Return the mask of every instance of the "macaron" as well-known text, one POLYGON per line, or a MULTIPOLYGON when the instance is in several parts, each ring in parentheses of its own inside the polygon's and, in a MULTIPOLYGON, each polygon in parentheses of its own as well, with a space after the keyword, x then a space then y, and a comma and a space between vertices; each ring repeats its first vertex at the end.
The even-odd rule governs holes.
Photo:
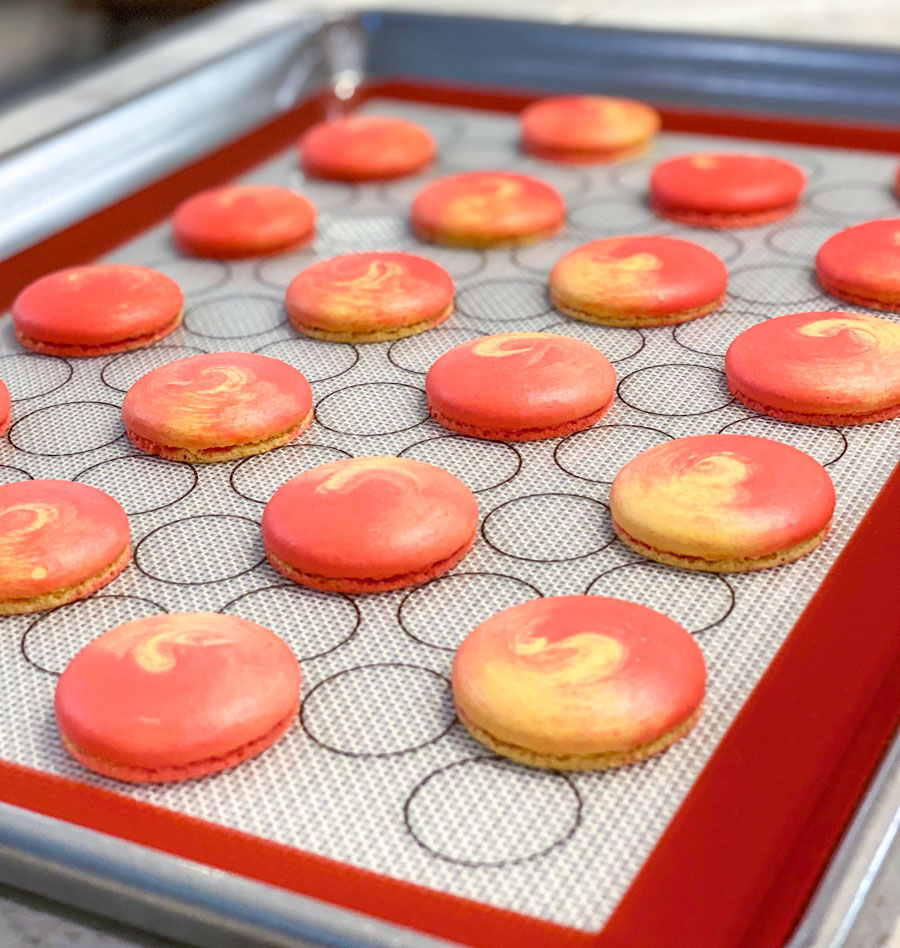
POLYGON ((829 238, 819 249, 816 259, 816 271, 818 280, 823 289, 831 295, 854 304, 879 310, 900 311, 900 218, 875 220, 847 228, 829 238))
POLYGON ((315 208, 306 198, 286 188, 270 186, 229 186, 207 190, 194 195, 179 205, 174 213, 172 221, 175 243, 182 252, 197 257, 222 259, 260 256, 285 252, 308 243, 313 238, 316 216, 315 208))
POLYGON ((419 125, 402 119, 379 116, 351 116, 321 122, 311 127, 302 137, 299 144, 303 171, 309 176, 353 182, 390 179, 413 174, 427 167, 433 160, 436 150, 435 142, 429 132, 419 125))
POLYGON ((12 315, 17 339, 24 347, 49 355, 83 357, 103 355, 145 347, 171 333, 182 323, 183 294, 178 285, 164 274, 144 267, 124 264, 101 264, 62 269, 43 276, 24 288, 13 302, 12 315))
POLYGON ((462 643, 452 665, 452 687, 458 717, 472 736, 496 753, 528 765, 563 770, 596 770, 638 762, 667 748, 690 731, 702 715, 706 676, 703 654, 691 635, 675 621, 648 607, 619 599, 582 595, 540 598, 508 608, 477 626, 462 643))
POLYGON ((693 242, 665 236, 624 236, 597 240, 570 251, 556 263, 550 274, 550 296, 554 305, 569 316, 587 322, 613 326, 641 327, 683 323, 706 315, 721 306, 725 299, 728 275, 725 265, 714 253, 693 242))
POLYGON ((337 342, 364 343, 397 339, 422 332, 444 321, 453 311, 454 285, 451 276, 439 265, 422 257, 406 253, 372 252, 343 255, 316 263, 301 272, 289 285, 286 295, 286 307, 292 325, 306 335, 337 342))
POLYGON ((426 394, 431 417, 445 427, 471 437, 488 440, 529 441, 560 437, 592 426, 609 410, 615 395, 616 372, 602 352, 582 340, 540 332, 512 332, 477 338, 463 343, 446 352, 433 363, 426 376, 426 394))
POLYGON ((660 126, 660 115, 651 106, 631 99, 594 95, 572 95, 540 99, 524 109, 520 116, 522 149, 544 160, 566 163, 592 163, 617 161, 638 156, 648 149, 660 126))
POLYGON ((265 452, 292 440, 309 427, 313 416, 311 386, 299 370, 275 358, 247 352, 218 352, 179 359, 152 370, 136 381, 127 392, 122 405, 122 415, 128 438, 143 451, 172 460, 203 463, 231 460, 265 452))
POLYGON ((107 584, 122 572, 131 558, 129 519, 117 501, 103 491, 81 483, 63 480, 36 479, 0 485, 0 615, 17 615, 48 609, 84 598, 107 584))
POLYGON ((1 379, 0 382, 0 438, 7 430, 11 421, 11 399, 8 389, 1 379))
POLYGON ((194 778, 224 770, 263 752, 285 734, 298 713, 301 673, 296 659, 287 644, 265 627, 237 616, 183 612, 149 616, 122 624, 95 638, 74 657, 60 676, 55 693, 55 712, 63 745, 70 755, 92 771, 123 781, 151 783, 194 778))
POLYGON ((419 237, 426 241, 450 246, 484 248, 528 244, 552 236, 562 229, 565 219, 565 206, 561 195, 547 183, 526 175, 500 171, 482 171, 444 177, 425 186, 414 198, 411 209, 412 227, 419 237))
POLYGON ((676 157, 657 164, 651 173, 650 192, 652 208, 661 216, 692 226, 723 229, 759 226, 789 215, 796 209, 805 184, 805 175, 797 165, 785 160, 769 156, 750 154, 694 154, 676 157))
POLYGON ((276 570, 299 584, 329 591, 347 593, 376 593, 425 582, 448 571, 464 557, 474 541, 479 513, 474 495, 459 479, 441 468, 411 459, 391 457, 363 457, 337 460, 308 470, 280 486, 266 505, 261 524, 267 559, 276 570))
POLYGON ((785 315, 756 324, 737 336, 726 351, 725 366, 729 389, 739 401, 758 412, 795 423, 830 426, 873 423, 900 415, 900 324, 866 314, 827 311, 785 315))
POLYGON ((611 486, 609 502, 614 530, 624 543, 647 558, 680 568, 718 572, 739 572, 763 569, 790 562, 814 550, 825 539, 834 513, 835 491, 828 473, 816 460, 794 447, 769 439, 743 435, 713 434, 681 438, 655 446, 632 459, 619 471, 611 486))

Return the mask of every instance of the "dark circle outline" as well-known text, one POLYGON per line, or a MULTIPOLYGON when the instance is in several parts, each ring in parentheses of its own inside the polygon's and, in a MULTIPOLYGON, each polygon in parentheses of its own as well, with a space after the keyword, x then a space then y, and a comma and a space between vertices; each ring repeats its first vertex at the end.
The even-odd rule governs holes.
MULTIPOLYGON (((243 493, 235 486, 234 477, 240 467, 250 460, 261 457, 263 455, 250 455, 243 458, 234 465, 229 474, 229 487, 239 496, 249 501, 257 504, 266 505, 269 501, 260 501, 243 493)), ((350 452, 332 445, 297 441, 290 441, 264 454, 271 454, 286 449, 304 446, 309 447, 326 448, 337 451, 349 458, 355 457, 350 452)))
POLYGON ((485 529, 488 521, 492 515, 509 504, 534 497, 550 497, 554 496, 573 497, 587 500, 600 506, 609 511, 609 505, 595 498, 564 491, 546 491, 523 495, 505 501, 487 513, 480 524, 480 533, 485 543, 494 551, 519 561, 544 564, 570 562, 585 559, 601 552, 613 544, 616 539, 614 531, 612 538, 601 546, 589 552, 572 557, 565 557, 560 559, 550 558, 531 558, 509 553, 494 545, 487 537, 485 529))
POLYGON ((46 396, 57 391, 70 381, 74 373, 74 368, 68 358, 56 355, 35 352, 26 349, 20 352, 11 352, 0 355, 0 362, 4 359, 21 357, 30 358, 53 359, 65 363, 68 369, 68 374, 64 380, 47 390, 34 395, 15 397, 10 392, 10 402, 14 404, 46 396))
POLYGON ((272 296, 262 293, 231 293, 225 295, 202 300, 194 307, 186 308, 183 323, 184 331, 193 336, 207 339, 224 340, 230 340, 245 339, 264 335, 281 327, 289 321, 284 305, 283 297, 272 296), (282 317, 278 323, 268 328, 255 332, 230 335, 218 335, 199 332, 190 328, 188 321, 188 317, 201 307, 234 299, 252 299, 263 299, 277 304, 281 307, 282 317))
MULTIPOLYGON (((645 347, 647 342, 646 337, 641 328, 633 327, 615 327, 619 331, 625 330, 637 332, 641 340, 640 345, 637 350, 630 354, 616 359, 611 359, 604 353, 603 353, 611 364, 617 364, 628 360, 638 355, 645 347)), ((554 327, 565 326, 570 326, 574 323, 586 326, 595 325, 601 328, 614 328, 612 327, 603 327, 602 324, 593 324, 570 319, 560 319, 538 330, 538 332, 550 332, 554 327)), ((567 337, 570 338, 579 338, 577 337, 567 337)))
POLYGON ((436 577, 419 586, 415 587, 407 592, 398 604, 396 616, 397 622, 404 634, 414 641, 427 647, 446 652, 455 653, 456 649, 431 643, 419 638, 404 624, 403 615, 403 609, 408 599, 415 593, 419 592, 436 583, 461 576, 488 576, 509 579, 527 586, 537 593, 538 598, 545 598, 544 593, 531 583, 518 577, 507 574, 490 571, 465 571, 456 573, 451 573, 436 577))
MULTIPOLYGON (((510 482, 521 472, 523 461, 520 451, 512 444, 504 441, 486 442, 488 443, 499 444, 513 452, 517 460, 517 466, 514 472, 503 480, 489 487, 476 490, 471 488, 473 494, 482 493, 494 489, 510 482)), ((458 433, 444 435, 437 435, 418 441, 406 446, 397 453, 396 457, 404 457, 406 451, 419 445, 436 440, 461 439, 471 443, 484 444, 484 440, 469 437, 458 433)))
MULTIPOLYGON (((332 215, 338 217, 374 217, 395 218, 401 226, 403 234, 401 241, 393 251, 379 247, 375 252, 408 252, 408 248, 416 246, 417 242, 414 233, 411 231, 407 215, 386 209, 376 209, 376 210, 354 214, 336 213, 325 211, 327 232, 327 216, 332 215)), ((331 241, 319 228, 321 217, 317 222, 316 238, 317 246, 326 251, 328 256, 341 256, 356 253, 373 252, 369 244, 350 245, 331 241)))
POLYGON ((12 465, 0 463, 0 470, 5 469, 13 470, 26 475, 29 480, 35 480, 35 477, 26 470, 22 468, 12 465))
POLYGON ((136 458, 151 459, 151 463, 160 463, 168 466, 175 465, 188 468, 193 476, 193 482, 184 494, 173 500, 159 506, 135 512, 126 511, 127 517, 137 516, 161 510, 179 503, 195 490, 199 482, 199 475, 194 465, 188 462, 157 459, 154 460, 152 455, 142 454, 127 454, 103 460, 89 466, 70 478, 74 482, 82 482, 78 479, 88 472, 104 465, 127 459, 136 458))
MULTIPOLYGON (((610 201, 605 195, 597 195, 581 203, 567 208, 566 223, 573 230, 578 233, 589 233, 595 236, 598 228, 576 223, 572 215, 590 205, 598 205, 605 208, 610 205, 625 206, 633 209, 634 201, 622 200, 610 201)), ((654 215, 648 201, 642 201, 639 206, 646 211, 648 216, 646 222, 635 225, 630 224, 625 228, 617 227, 612 235, 621 234, 640 234, 648 227, 659 223, 659 218, 654 215)), ((601 239, 600 237, 592 236, 590 240, 601 239)))
MULTIPOLYGON (((421 376, 427 375, 428 370, 422 371, 410 369, 396 361, 392 354, 395 347, 401 343, 406 342, 419 336, 424 335, 424 333, 419 333, 415 335, 399 338, 391 342, 387 350, 387 355, 389 362, 404 371, 421 376)), ((427 331, 429 335, 433 333, 460 331, 468 332, 471 327, 461 326, 457 326, 451 327, 438 325, 433 327, 427 331)), ((478 329, 472 329, 478 336, 482 337, 492 334, 478 329)))
POLYGON ((584 235, 579 234, 574 236, 569 234, 564 230, 547 240, 562 238, 567 241, 578 241, 571 249, 562 253, 550 267, 539 269, 520 260, 520 254, 525 251, 542 247, 540 246, 548 241, 537 241, 530 244, 522 244, 509 247, 510 262, 520 270, 526 273, 543 276, 544 280, 549 279, 549 272, 558 260, 569 253, 592 241, 584 239, 584 235))
POLYGON ((712 409, 705 410, 701 412, 678 413, 670 412, 658 412, 642 409, 632 404, 623 397, 620 390, 625 381, 634 375, 652 369, 662 367, 687 367, 698 368, 717 373, 725 378, 724 370, 696 363, 663 363, 646 366, 636 369, 618 381, 616 389, 616 395, 627 406, 642 413, 660 417, 697 417, 719 411, 735 402, 735 398, 733 396, 725 403, 712 409))
POLYGON ((833 182, 823 182, 814 189, 806 191, 803 202, 817 213, 834 220, 845 222, 845 228, 885 217, 879 212, 874 213, 867 212, 860 218, 849 218, 839 212, 821 207, 815 200, 824 192, 838 191, 845 190, 849 187, 880 193, 889 199, 894 198, 892 203, 896 205, 896 195, 892 185, 889 181, 880 187, 865 179, 852 179, 833 182), (846 223, 855 219, 855 223, 846 223))
MULTIPOLYGON (((352 632, 335 645, 328 649, 310 656, 296 656, 298 661, 311 661, 328 655, 349 642, 357 636, 362 620, 361 611, 353 599, 345 594, 331 592, 329 596, 342 599, 349 603, 353 609, 356 617, 352 632)), ((227 609, 248 596, 271 589, 286 589, 308 591, 308 588, 295 583, 275 583, 245 592, 226 603, 216 611, 220 614, 234 614, 226 613, 227 609)))
POLYGON ((453 714, 449 724, 437 735, 420 744, 399 750, 379 753, 363 753, 343 750, 327 744, 315 737, 308 727, 306 719, 306 706, 318 689, 335 679, 353 672, 371 668, 393 667, 398 668, 410 668, 420 671, 425 671, 446 683, 449 692, 452 696, 452 684, 448 677, 426 666, 405 662, 375 662, 355 666, 337 671, 318 682, 307 694, 301 703, 298 715, 299 722, 303 731, 316 745, 339 755, 356 759, 380 759, 400 756, 417 751, 438 741, 448 734, 458 722, 457 715, 453 714))
MULTIPOLYGON (((135 349, 116 354, 108 361, 102 367, 100 376, 102 383, 112 390, 126 395, 129 389, 119 389, 107 380, 105 374, 107 369, 119 360, 142 350, 135 349)), ((154 351, 166 349, 196 349, 196 354, 210 354, 205 350, 189 345, 170 345, 156 345, 143 348, 147 350, 154 351)), ((156 370, 150 368, 144 375, 156 370)), ((184 356, 181 358, 190 358, 193 356, 184 356)), ((162 363, 165 365, 171 363, 162 363)))
MULTIPOLYGON (((730 602, 724 614, 714 622, 699 629, 693 630, 686 630, 692 635, 697 635, 715 627, 725 621, 732 613, 736 605, 736 595, 734 589, 721 573, 697 571, 700 575, 709 576, 719 580, 726 586, 730 596, 730 602)), ((585 589, 585 595, 591 595, 590 591, 594 584, 604 577, 621 569, 633 567, 657 567, 661 565, 645 559, 618 565, 598 574, 590 581, 585 589)))
POLYGON ((121 406, 103 401, 90 399, 84 399, 46 405, 35 409, 20 418, 10 426, 7 437, 11 445, 17 449, 31 456, 44 457, 73 457, 92 452, 111 445, 126 435, 124 430, 114 438, 100 445, 95 445, 87 449, 57 453, 47 453, 32 451, 17 444, 13 441, 12 434, 16 427, 34 414, 57 407, 85 404, 103 405, 114 408, 121 422, 121 406))
POLYGON ((154 575, 142 566, 138 559, 138 554, 142 545, 154 534, 167 527, 194 519, 214 518, 219 519, 240 519, 251 523, 260 528, 261 524, 252 518, 237 514, 206 513, 204 514, 194 514, 161 524, 143 536, 134 547, 132 560, 136 569, 147 578, 167 585, 182 586, 201 586, 230 581, 251 572, 266 562, 265 553, 262 558, 251 566, 233 575, 197 582, 189 582, 164 579, 154 575))
POLYGON ((415 428, 429 420, 430 416, 426 411, 425 417, 411 425, 385 432, 369 433, 355 433, 333 428, 322 421, 319 416, 320 406, 328 399, 337 394, 354 388, 375 385, 390 385, 408 388, 425 395, 425 390, 407 383, 388 380, 355 383, 335 390, 324 395, 314 406, 314 414, 316 422, 324 429, 339 434, 360 437, 382 437, 415 428))
POLYGON ((508 142, 498 141, 496 137, 479 137, 475 138, 467 136, 463 141, 455 144, 477 152, 486 147, 496 150, 498 146, 502 151, 508 151, 507 157, 496 163, 481 161, 473 165, 461 165, 453 161, 452 146, 443 146, 436 157, 435 166, 445 173, 442 177, 493 170, 512 173, 524 173, 517 166, 523 162, 525 156, 519 147, 517 139, 508 142))
MULTIPOLYGON (((720 434, 724 433, 727 429, 735 425, 751 420, 759 420, 771 422, 777 425, 780 422, 790 424, 789 422, 760 413, 755 413, 728 423, 716 433, 720 434)), ((841 438, 843 443, 842 449, 836 457, 829 461, 824 463, 820 462, 823 467, 827 467, 842 459, 848 450, 849 444, 848 440, 844 432, 840 426, 802 426, 808 428, 825 427, 830 430, 837 432, 841 438)), ((803 450, 796 447, 796 450, 803 450)))
MULTIPOLYGON (((610 169, 608 177, 615 190, 636 197, 641 196, 647 202, 650 186, 650 177, 654 167, 652 163, 645 167, 647 178, 645 186, 636 188, 628 188, 622 181, 623 174, 641 168, 639 161, 623 161, 615 163, 610 169)), ((661 162, 666 158, 660 158, 661 162)))
POLYGON ((161 604, 144 596, 140 596, 128 594, 120 594, 102 593, 85 597, 81 599, 59 605, 51 609, 42 612, 30 622, 28 626, 22 634, 20 641, 20 651, 25 660, 36 669, 57 678, 63 673, 53 671, 40 665, 28 655, 26 648, 26 638, 39 623, 64 608, 74 605, 78 602, 89 602, 101 599, 111 598, 116 599, 133 599, 149 603, 159 609, 161 615, 169 614, 169 610, 161 604))
POLYGON ((456 247, 425 242, 417 239, 415 243, 416 254, 423 257, 443 269, 450 277, 454 284, 455 291, 457 281, 467 281, 480 274, 487 268, 489 261, 487 250, 475 247, 456 247), (478 265, 471 272, 467 272, 460 276, 452 274, 449 269, 441 263, 426 256, 427 250, 438 251, 458 251, 476 254, 479 259, 478 265))
POLYGON ((457 292, 455 303, 456 312, 467 319, 483 320, 485 322, 503 325, 541 318, 552 314, 555 309, 550 298, 546 280, 526 277, 495 277, 472 284, 466 286, 457 292), (508 319, 493 319, 468 311, 461 303, 461 299, 466 293, 490 284, 516 284, 518 283, 529 283, 538 285, 546 298, 547 307, 540 312, 529 316, 519 316, 508 319))
POLYGON ((559 441, 554 448, 553 458, 558 468, 567 474, 589 483, 602 484, 611 484, 612 480, 601 480, 588 478, 574 473, 565 467, 558 458, 558 452, 566 443, 577 435, 605 428, 617 428, 624 427, 648 430, 665 435, 668 440, 677 440, 675 436, 661 429, 652 426, 631 424, 623 422, 600 425, 574 432, 559 441))
POLYGON ((753 270, 773 269, 792 270, 808 270, 810 290, 817 290, 814 296, 800 300, 793 300, 782 305, 803 305, 814 302, 822 297, 827 295, 818 284, 816 280, 815 267, 811 264, 806 269, 799 264, 785 263, 764 263, 760 264, 751 264, 729 273, 729 280, 728 295, 743 302, 761 306, 781 305, 778 303, 745 296, 733 290, 733 280, 737 275, 753 270))
MULTIPOLYGON (((697 245, 713 254, 726 265, 734 261, 746 251, 747 245, 736 230, 719 229, 714 231, 715 235, 734 242, 737 246, 737 250, 731 255, 723 256, 702 244, 692 236, 684 236, 678 229, 674 222, 668 219, 663 219, 664 223, 660 226, 659 231, 650 236, 662 236, 680 240, 697 245)), ((705 235, 709 236, 713 231, 704 230, 705 235)))
MULTIPOLYGON (((788 220, 778 227, 768 229, 764 236, 764 242, 767 248, 773 253, 791 260, 804 261, 813 268, 817 251, 809 255, 802 256, 782 249, 774 244, 773 239, 786 231, 820 225, 834 227, 834 222, 830 220, 826 221, 810 221, 800 222, 788 220)), ((840 231, 833 231, 833 236, 840 231)))
MULTIPOLYGON (((359 362, 360 356, 357 346, 351 343, 332 343, 339 345, 348 346, 353 350, 354 356, 353 362, 346 368, 332 375, 319 378, 311 378, 304 376, 310 384, 331 380, 339 377, 347 372, 351 371, 359 362)), ((291 342, 309 340, 311 337, 292 335, 283 339, 275 340, 264 344, 256 349, 252 350, 254 354, 266 354, 261 351, 268 347, 287 342, 291 342)), ((272 356, 269 358, 278 358, 272 356)))
POLYGON ((325 178, 317 178, 305 175, 301 168, 295 167, 289 170, 286 180, 283 186, 314 204, 317 212, 321 210, 327 213, 333 209, 351 207, 357 203, 359 195, 359 189, 351 182, 325 178), (301 182, 312 181, 316 184, 342 185, 346 190, 346 196, 338 203, 319 206, 301 186, 301 182))
POLYGON ((575 816, 570 829, 561 837, 539 852, 518 858, 494 861, 480 861, 455 859, 433 849, 418 837, 412 827, 410 817, 410 807, 414 798, 430 779, 447 770, 481 760, 493 761, 509 765, 510 761, 498 755, 490 755, 484 754, 464 758, 438 768, 425 776, 416 784, 404 803, 403 811, 405 828, 415 843, 431 855, 451 864, 466 866, 472 868, 500 868, 529 862, 550 854, 553 850, 569 842, 583 823, 584 801, 573 779, 568 773, 561 771, 548 771, 555 777, 561 778, 568 786, 575 798, 575 816))
MULTIPOLYGON (((272 262, 280 257, 290 255, 286 253, 284 254, 270 254, 258 260, 254 266, 253 271, 253 278, 261 286, 279 291, 284 294, 292 281, 288 281, 286 285, 277 285, 263 276, 261 272, 262 268, 268 263, 272 262)), ((311 242, 299 247, 295 248, 294 251, 296 253, 308 250, 313 254, 313 259, 307 266, 311 266, 322 259, 313 248, 313 243, 311 242)), ((298 270, 295 276, 302 272, 302 270, 298 270)))
MULTIPOLYGON (((196 262, 210 264, 216 264, 222 267, 224 275, 218 279, 216 283, 202 289, 188 291, 195 294, 203 294, 214 291, 229 282, 233 273, 231 264, 229 260, 220 258, 214 258, 196 257, 192 255, 177 252, 168 256, 155 259, 153 263, 144 264, 145 268, 156 270, 157 266, 171 262, 185 262, 189 263, 196 262)), ((175 282, 173 277, 168 277, 175 282)), ((179 283, 179 289, 183 289, 179 283)))
MULTIPOLYGON (((685 322, 677 324, 672 327, 672 339, 677 345, 686 350, 694 353, 719 358, 724 358, 724 354, 695 349, 682 342, 678 337, 678 330, 684 327, 691 325, 701 320, 690 320, 685 322)), ((721 317, 724 319, 730 316, 745 315, 756 316, 762 321, 775 318, 741 309, 742 310, 732 310, 725 313, 721 313, 721 317)))

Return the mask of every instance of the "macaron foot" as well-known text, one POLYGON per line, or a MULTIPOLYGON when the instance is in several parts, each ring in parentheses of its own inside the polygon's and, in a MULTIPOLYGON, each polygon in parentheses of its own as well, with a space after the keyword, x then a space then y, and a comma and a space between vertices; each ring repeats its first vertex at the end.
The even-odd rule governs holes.
POLYGON ((475 538, 474 533, 469 541, 461 548, 450 556, 425 569, 396 576, 379 579, 351 578, 336 578, 302 572, 294 568, 270 551, 266 551, 266 557, 275 570, 300 585, 331 592, 350 594, 366 594, 384 592, 424 583, 441 575, 454 567, 464 558, 471 548, 475 538))
POLYGON ((851 414, 820 414, 795 412, 790 410, 770 407, 747 396, 729 384, 729 389, 737 400, 754 411, 777 419, 799 424, 834 427, 838 426, 871 424, 891 419, 900 416, 900 404, 872 412, 851 414))
POLYGON ((311 424, 313 417, 312 408, 300 423, 285 431, 268 438, 253 442, 194 450, 182 447, 160 445, 127 429, 126 433, 130 441, 145 453, 157 455, 165 459, 190 463, 214 463, 239 459, 267 452, 288 443, 304 432, 311 424))
POLYGON ((63 357, 88 357, 108 355, 146 347, 166 337, 181 325, 183 320, 183 310, 180 310, 171 322, 153 332, 103 345, 72 344, 52 343, 33 338, 16 329, 16 340, 24 347, 41 354, 63 357))
POLYGON ((85 598, 115 579, 126 567, 131 557, 131 547, 129 544, 118 557, 106 568, 79 583, 37 596, 28 598, 0 601, 0 616, 21 615, 50 609, 85 598))
POLYGON ((652 210, 659 216, 687 226, 714 229, 737 229, 761 226, 779 220, 792 214, 798 207, 797 201, 769 210, 751 213, 708 213, 667 207, 656 202, 652 202, 652 210))
POLYGON ((589 313, 563 304, 551 294, 551 301, 556 309, 577 320, 593 324, 625 328, 648 328, 685 323, 708 315, 720 307, 725 302, 725 293, 712 302, 692 309, 660 316, 646 316, 613 308, 609 308, 601 313, 589 313))
POLYGON ((342 331, 329 331, 306 325, 292 319, 291 322, 295 329, 308 336, 332 342, 356 344, 392 341, 422 333, 444 322, 454 312, 452 303, 437 317, 409 325, 382 329, 366 332, 342 331))
POLYGON ((457 713, 462 724, 474 739, 498 754, 528 766, 560 770, 599 770, 628 765, 645 759, 666 749, 690 732, 702 716, 704 709, 702 703, 686 719, 664 734, 653 740, 624 750, 593 754, 550 754, 537 752, 499 740, 474 724, 457 708, 457 713))
POLYGON ((482 440, 497 441, 532 441, 563 437, 591 427, 607 413, 612 404, 613 398, 606 405, 578 419, 561 423, 552 427, 517 429, 513 430, 479 427, 457 421, 429 407, 431 417, 442 426, 466 436, 482 440))
POLYGON ((810 553, 820 545, 830 530, 831 523, 813 536, 791 547, 758 557, 713 559, 675 554, 660 550, 642 543, 630 536, 613 520, 612 525, 617 536, 625 545, 648 559, 678 568, 710 572, 745 572, 762 570, 777 567, 794 561, 810 553))
POLYGON ((821 273, 817 273, 818 280, 823 290, 830 295, 861 307, 883 311, 900 312, 900 294, 886 294, 886 298, 876 298, 849 291, 840 285, 824 278, 821 273))

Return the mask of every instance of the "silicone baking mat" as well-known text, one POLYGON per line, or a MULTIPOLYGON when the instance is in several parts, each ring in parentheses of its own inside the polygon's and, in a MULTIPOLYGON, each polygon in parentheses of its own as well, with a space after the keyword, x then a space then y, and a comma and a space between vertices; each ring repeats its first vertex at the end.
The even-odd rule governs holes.
POLYGON ((158 268, 178 281, 186 293, 185 326, 152 348, 101 359, 63 359, 26 353, 16 344, 9 319, 0 327, 0 375, 13 391, 13 423, 0 448, 1 481, 35 477, 68 477, 106 490, 121 502, 131 518, 135 560, 120 577, 90 599, 43 614, 0 620, 0 693, 17 714, 0 717, 0 746, 5 759, 393 877, 585 931, 602 927, 893 467, 900 453, 900 423, 819 430, 756 416, 730 399, 721 370, 725 348, 738 332, 766 318, 798 310, 854 309, 820 293, 811 270, 815 250, 827 236, 856 221, 899 213, 890 186, 895 160, 863 152, 666 132, 646 159, 609 167, 560 169, 519 153, 516 118, 506 115, 375 99, 364 110, 412 118, 433 130, 441 153, 433 171, 397 183, 357 186, 303 181, 293 148, 243 178, 301 189, 320 209, 314 246, 286 256, 236 264, 190 260, 175 254, 167 226, 157 227, 108 257, 158 268), (545 773, 498 760, 470 739, 454 717, 448 679, 453 650, 474 625, 500 609, 540 596, 583 592, 633 599, 668 613, 698 637, 710 669, 706 715, 690 736, 662 755, 632 767, 599 773, 545 773), (273 749, 227 773, 172 785, 133 787, 93 775, 64 755, 51 711, 56 677, 79 648, 112 625, 147 614, 185 609, 223 611, 260 621, 285 638, 300 659, 305 678, 300 720, 273 749), (779 439, 807 451, 827 466, 838 492, 835 528, 820 550, 796 563, 763 573, 723 576, 672 570, 640 559, 613 538, 607 505, 609 484, 620 467, 638 452, 671 438, 724 430, 779 439), (342 456, 404 455, 446 467, 474 489, 482 511, 479 542, 452 574, 415 589, 369 597, 330 595, 291 585, 265 563, 258 525, 265 501, 280 484, 302 470, 342 456), (454 435, 429 420, 423 390, 426 369, 442 352, 468 338, 517 328, 570 334, 596 345, 614 362, 619 377, 615 405, 596 427, 560 440, 522 444, 486 443, 454 435), (118 410, 127 387, 152 367, 195 352, 260 351, 300 367, 314 387, 317 420, 296 444, 238 462, 195 467, 142 456, 125 438, 118 410), (578 323, 553 310, 546 293, 547 273, 562 253, 592 238, 623 233, 660 233, 693 239, 719 254, 731 270, 727 304, 720 312, 674 329, 609 329, 578 323), (286 322, 282 291, 301 268, 333 254, 372 249, 408 249, 445 265, 457 284, 456 313, 438 329, 390 344, 338 345, 300 337, 286 322), (787 157, 804 167, 810 184, 802 209, 783 222, 751 230, 716 232, 683 228, 656 218, 646 205, 647 174, 657 159, 686 152, 749 149, 787 157), (407 229, 407 205, 423 181, 476 167, 531 172, 560 188, 568 205, 564 235, 529 247, 487 252, 443 249, 416 242, 407 229))

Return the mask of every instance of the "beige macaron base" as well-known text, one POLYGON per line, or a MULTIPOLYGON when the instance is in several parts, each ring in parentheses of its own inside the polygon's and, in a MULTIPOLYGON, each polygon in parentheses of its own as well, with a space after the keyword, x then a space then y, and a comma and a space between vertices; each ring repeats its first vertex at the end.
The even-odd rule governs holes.
POLYGON ((647 545, 631 537, 613 521, 613 528, 619 539, 631 549, 649 559, 678 568, 708 572, 747 572, 767 569, 783 565, 796 560, 811 552, 821 544, 831 527, 831 523, 813 536, 791 547, 758 557, 708 559, 701 557, 687 556, 666 552, 647 545))
POLYGON ((408 325, 374 330, 366 332, 350 331, 330 331, 303 323, 297 316, 289 311, 289 318, 293 327, 305 335, 326 341, 355 344, 362 343, 372 343, 397 340, 422 333, 444 322, 453 312, 453 303, 435 317, 408 325))
POLYGON ((542 160, 563 164, 576 165, 611 164, 638 158, 649 152, 654 142, 654 135, 618 148, 602 149, 568 149, 542 146, 523 137, 521 144, 523 152, 530 154, 542 160))
POLYGON ((900 312, 900 292, 886 292, 879 297, 865 296, 848 289, 837 283, 826 280, 821 273, 817 273, 818 282, 824 291, 830 295, 855 305, 867 308, 893 312, 900 312))
POLYGON ((639 328, 681 324, 707 315, 720 307, 726 298, 724 293, 712 302, 693 309, 662 315, 647 315, 612 307, 592 312, 577 309, 563 303, 556 295, 551 292, 551 301, 556 308, 567 315, 582 322, 617 327, 639 328))
POLYGON ((0 616, 20 615, 52 609, 86 597, 110 582, 124 570, 131 557, 131 545, 129 544, 110 565, 79 583, 37 596, 22 599, 0 600, 0 616))
POLYGON ((166 337, 183 323, 183 309, 179 311, 171 321, 153 332, 113 342, 94 345, 80 343, 68 344, 44 341, 24 334, 16 327, 16 338, 22 346, 41 354, 64 357, 87 357, 108 355, 146 347, 166 337))
POLYGON ((621 751, 610 751, 593 754, 551 754, 535 751, 499 740, 467 718, 457 705, 456 710, 461 722, 474 739, 498 754, 529 766, 559 770, 599 770, 631 764, 643 760, 664 750, 686 735, 701 718, 704 709, 702 704, 674 728, 651 741, 621 751))
POLYGON ((500 249, 528 245, 542 241, 558 234, 564 226, 564 220, 540 230, 506 238, 492 239, 484 235, 476 235, 456 233, 425 228, 414 222, 412 226, 414 231, 419 238, 426 242, 444 246, 472 249, 500 249))
POLYGON ((156 455, 164 459, 190 463, 214 463, 234 460, 264 453, 289 442, 301 434, 310 426, 313 416, 312 408, 302 421, 288 430, 268 438, 242 444, 196 449, 174 446, 162 446, 127 429, 126 434, 135 446, 146 453, 156 455))
POLYGON ((870 412, 850 414, 824 414, 804 413, 768 406, 745 395, 730 384, 729 389, 736 399, 757 413, 793 423, 824 427, 873 424, 900 416, 900 404, 889 406, 870 412))

